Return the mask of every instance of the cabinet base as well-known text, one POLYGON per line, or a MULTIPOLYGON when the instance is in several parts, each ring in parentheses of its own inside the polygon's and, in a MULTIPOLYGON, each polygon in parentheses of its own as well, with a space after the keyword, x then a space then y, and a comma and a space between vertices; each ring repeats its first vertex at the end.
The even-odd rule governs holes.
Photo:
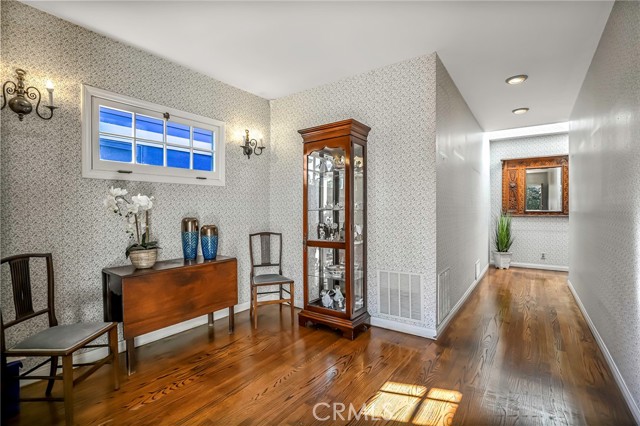
POLYGON ((368 330, 370 327, 370 316, 368 312, 366 312, 351 320, 331 316, 307 310, 303 310, 298 313, 299 325, 307 327, 308 323, 315 324, 322 324, 341 331, 343 336, 352 340, 354 340, 359 332, 368 330))

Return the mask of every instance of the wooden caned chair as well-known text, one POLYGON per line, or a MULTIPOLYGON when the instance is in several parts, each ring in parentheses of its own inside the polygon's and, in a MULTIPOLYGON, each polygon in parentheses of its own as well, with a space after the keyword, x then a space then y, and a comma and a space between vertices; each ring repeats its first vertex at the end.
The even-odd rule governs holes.
POLYGON ((257 329, 258 318, 257 311, 258 306, 273 304, 280 304, 280 309, 282 309, 282 304, 289 304, 291 312, 291 320, 293 325, 294 319, 294 281, 282 275, 282 233, 261 232, 259 233, 250 234, 250 248, 251 270, 250 280, 251 282, 251 293, 250 316, 253 320, 254 326, 257 329), (256 269, 261 268, 274 268, 278 268, 278 274, 256 274, 256 269), (279 298, 275 300, 259 300, 258 296, 266 294, 279 294, 279 298), (266 286, 279 286, 279 289, 274 291, 266 291, 258 292, 259 288, 266 286), (278 253, 274 257, 278 259, 276 263, 272 258, 273 250, 274 245, 278 249, 278 253), (283 293, 287 293, 289 297, 283 299, 283 293), (282 287, 288 285, 288 289, 282 287), (254 246, 254 239, 256 243, 254 246))
POLYGON ((0 323, 1 359, 3 378, 7 370, 7 357, 49 357, 46 360, 18 376, 18 380, 48 380, 45 397, 35 398, 21 398, 20 401, 64 401, 66 425, 73 425, 73 387, 106 363, 112 362, 114 388, 119 390, 118 348, 117 323, 105 322, 96 322, 59 325, 55 314, 53 261, 50 253, 45 254, 25 254, 8 257, 1 260, 0 265, 9 264, 15 313, 15 319, 5 323, 0 310, 0 323), (32 258, 42 258, 46 259, 47 285, 47 307, 34 312, 32 293, 30 263, 32 258), (48 316, 49 327, 21 341, 10 348, 6 348, 5 335, 6 329, 44 314, 48 316), (109 355, 98 361, 93 363, 73 364, 73 354, 80 348, 109 347, 109 355), (63 398, 55 398, 51 396, 55 379, 63 381, 63 398), (46 376, 28 375, 48 363, 50 363, 50 374, 46 376), (90 368, 80 374, 74 380, 73 366, 90 366, 90 368), (108 333, 108 344, 89 344, 94 340, 108 333), (57 374, 59 356, 62 358, 62 375, 57 374))

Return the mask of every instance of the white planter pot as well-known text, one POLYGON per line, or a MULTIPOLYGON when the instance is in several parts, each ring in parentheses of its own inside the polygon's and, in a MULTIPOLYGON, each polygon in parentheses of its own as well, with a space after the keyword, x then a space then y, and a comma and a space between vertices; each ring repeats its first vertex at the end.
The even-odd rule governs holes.
POLYGON ((498 252, 494 251, 493 254, 494 263, 496 268, 499 269, 509 269, 510 263, 511 263, 512 253, 510 252, 498 252))
POLYGON ((157 258, 157 250, 155 247, 154 249, 138 250, 131 251, 129 257, 132 265, 138 269, 147 269, 152 267, 155 265, 157 258))

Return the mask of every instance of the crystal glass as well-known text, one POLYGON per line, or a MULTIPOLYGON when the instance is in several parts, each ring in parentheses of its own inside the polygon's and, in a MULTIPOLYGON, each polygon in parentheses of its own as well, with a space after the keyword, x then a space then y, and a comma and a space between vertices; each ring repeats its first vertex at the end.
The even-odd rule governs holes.
POLYGON ((346 279, 345 250, 328 248, 308 247, 307 252, 308 257, 307 261, 308 279, 308 300, 310 305, 322 307, 342 312, 346 312, 347 301, 346 298, 346 279))
POLYGON ((343 149, 333 148, 325 148, 319 151, 312 152, 307 158, 308 220, 308 240, 341 242, 345 242, 345 153, 343 149))

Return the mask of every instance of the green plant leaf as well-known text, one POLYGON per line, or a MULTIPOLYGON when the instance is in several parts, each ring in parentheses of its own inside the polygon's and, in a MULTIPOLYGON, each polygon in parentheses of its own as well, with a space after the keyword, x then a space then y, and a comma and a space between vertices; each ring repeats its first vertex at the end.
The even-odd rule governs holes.
POLYGON ((128 248, 127 248, 125 253, 127 258, 129 257, 131 252, 135 251, 160 248, 158 245, 157 241, 152 241, 150 242, 145 242, 140 244, 136 243, 131 244, 128 248))
POLYGON ((514 239, 511 233, 511 216, 507 213, 502 212, 496 220, 496 225, 494 239, 494 244, 496 252, 508 252, 514 241, 514 239))
POLYGON ((126 258, 128 258, 130 254, 130 253, 135 246, 137 246, 137 244, 133 244, 129 246, 128 246, 125 253, 126 254, 126 258))

